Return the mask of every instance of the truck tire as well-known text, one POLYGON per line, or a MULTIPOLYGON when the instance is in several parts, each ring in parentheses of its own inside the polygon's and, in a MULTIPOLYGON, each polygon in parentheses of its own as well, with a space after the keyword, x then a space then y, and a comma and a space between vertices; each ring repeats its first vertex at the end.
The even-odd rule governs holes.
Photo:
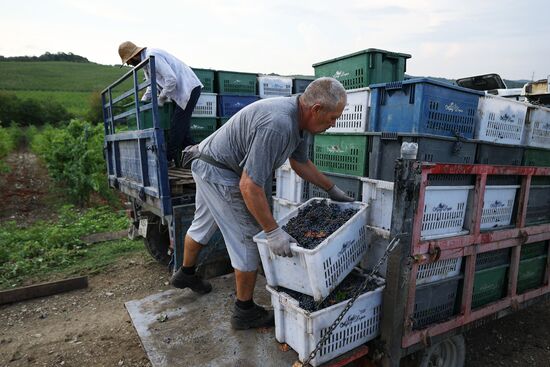
POLYGON ((159 222, 151 225, 147 228, 147 235, 144 239, 144 243, 146 248, 149 253, 155 260, 161 264, 165 265, 169 265, 171 259, 170 248, 170 242, 168 226, 163 225, 159 222))
POLYGON ((456 335, 413 355, 406 358, 400 365, 408 367, 464 367, 465 361, 465 343, 462 335, 456 335))

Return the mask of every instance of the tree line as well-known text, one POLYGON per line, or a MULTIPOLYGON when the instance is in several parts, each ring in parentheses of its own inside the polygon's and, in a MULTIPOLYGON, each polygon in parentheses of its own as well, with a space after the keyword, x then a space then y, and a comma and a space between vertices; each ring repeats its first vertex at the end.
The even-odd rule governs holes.
POLYGON ((24 62, 35 61, 64 61, 84 63, 89 63, 90 61, 86 58, 82 56, 71 53, 60 52, 54 53, 47 52, 39 56, 19 56, 7 57, 0 55, 0 61, 20 61, 24 62))

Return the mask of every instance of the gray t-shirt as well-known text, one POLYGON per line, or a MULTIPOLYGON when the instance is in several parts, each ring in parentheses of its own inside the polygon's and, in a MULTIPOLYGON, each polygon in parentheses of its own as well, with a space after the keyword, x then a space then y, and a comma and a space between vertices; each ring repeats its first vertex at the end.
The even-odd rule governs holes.
POLYGON ((306 131, 300 131, 298 124, 299 120, 298 97, 280 97, 260 100, 244 108, 236 114, 224 125, 200 144, 200 150, 232 170, 222 169, 200 160, 196 160, 192 166, 193 171, 205 180, 214 183, 231 186, 238 185, 241 173, 245 171, 256 184, 264 188, 271 185, 273 171, 280 166, 290 157, 300 162, 307 162, 307 143, 311 137, 306 131))

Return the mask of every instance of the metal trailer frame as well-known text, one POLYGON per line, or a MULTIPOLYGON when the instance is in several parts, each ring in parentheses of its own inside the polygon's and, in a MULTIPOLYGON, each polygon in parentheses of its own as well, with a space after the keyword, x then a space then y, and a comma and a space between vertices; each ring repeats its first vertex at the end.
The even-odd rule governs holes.
POLYGON ((160 126, 160 119, 158 111, 157 87, 154 56, 150 56, 106 88, 101 93, 104 122, 105 137, 104 142, 104 154, 107 164, 107 170, 109 185, 127 195, 144 210, 152 213, 159 217, 162 223, 169 226, 170 241, 174 249, 174 269, 178 269, 182 264, 183 243, 182 228, 182 216, 188 213, 188 204, 193 203, 193 198, 171 196, 166 153, 166 144, 163 131, 160 126), (135 116, 137 130, 117 132, 116 123, 123 123, 127 117, 135 116), (123 112, 116 114, 115 105, 129 97, 133 97, 134 107, 123 112), (146 129, 142 128, 143 122, 140 117, 140 112, 151 110, 153 126, 146 129), (151 102, 144 104, 139 103, 139 92, 147 87, 151 87, 151 102), (142 83, 138 82, 138 72, 146 67, 150 68, 150 78, 142 83), (132 81, 132 87, 128 90, 115 94, 114 90, 128 80, 132 81))
POLYGON ((154 56, 150 56, 101 92, 104 119, 105 137, 104 151, 107 162, 109 185, 132 197, 136 198, 149 205, 160 209, 161 216, 171 216, 172 212, 166 154, 166 147, 158 113, 157 88, 154 56), (121 158, 129 157, 121 157, 120 146, 124 144, 135 144, 139 153, 138 172, 122 172, 121 167, 121 158), (116 123, 124 121, 128 117, 133 115, 136 117, 138 130, 116 133, 116 123), (133 95, 135 108, 115 115, 113 109, 113 105, 125 99, 133 95), (140 111, 152 110, 153 127, 149 129, 141 129, 142 122, 140 118, 140 111), (133 81, 133 88, 113 98, 113 89, 120 85, 131 77, 133 81), (148 87, 151 88, 152 97, 150 103, 140 106, 138 92, 148 87), (148 66, 150 70, 150 80, 140 83, 138 81, 138 72, 148 66), (151 153, 157 164, 151 164, 151 153))
POLYGON ((400 246, 389 256, 381 324, 381 339, 385 347, 382 365, 389 367, 398 367, 402 358, 460 333, 511 313, 537 302, 550 299, 549 271, 550 267, 550 255, 547 261, 543 286, 520 294, 516 292, 521 245, 550 239, 550 223, 526 226, 527 205, 532 176, 550 176, 550 168, 505 166, 444 164, 431 164, 408 160, 397 160, 392 221, 390 236, 401 238, 400 246), (470 174, 476 177, 469 223, 469 234, 430 240, 421 240, 421 233, 425 194, 428 178, 430 174, 470 174), (420 331, 412 329, 417 273, 419 265, 444 259, 464 257, 465 266, 460 311, 449 320, 429 325, 420 331), (507 228, 480 232, 480 225, 487 175, 516 175, 522 178, 519 194, 515 224, 507 228), (508 280, 507 294, 504 298, 475 310, 471 310, 476 258, 476 254, 510 247, 512 251, 508 280))

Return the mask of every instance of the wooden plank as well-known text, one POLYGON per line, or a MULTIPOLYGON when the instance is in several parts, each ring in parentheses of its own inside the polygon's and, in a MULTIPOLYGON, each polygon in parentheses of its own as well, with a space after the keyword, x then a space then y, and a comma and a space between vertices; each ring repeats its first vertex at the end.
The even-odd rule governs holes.
POLYGON ((0 304, 12 303, 35 298, 48 296, 69 291, 86 288, 88 287, 88 276, 82 276, 74 278, 51 282, 8 290, 0 291, 0 304))

